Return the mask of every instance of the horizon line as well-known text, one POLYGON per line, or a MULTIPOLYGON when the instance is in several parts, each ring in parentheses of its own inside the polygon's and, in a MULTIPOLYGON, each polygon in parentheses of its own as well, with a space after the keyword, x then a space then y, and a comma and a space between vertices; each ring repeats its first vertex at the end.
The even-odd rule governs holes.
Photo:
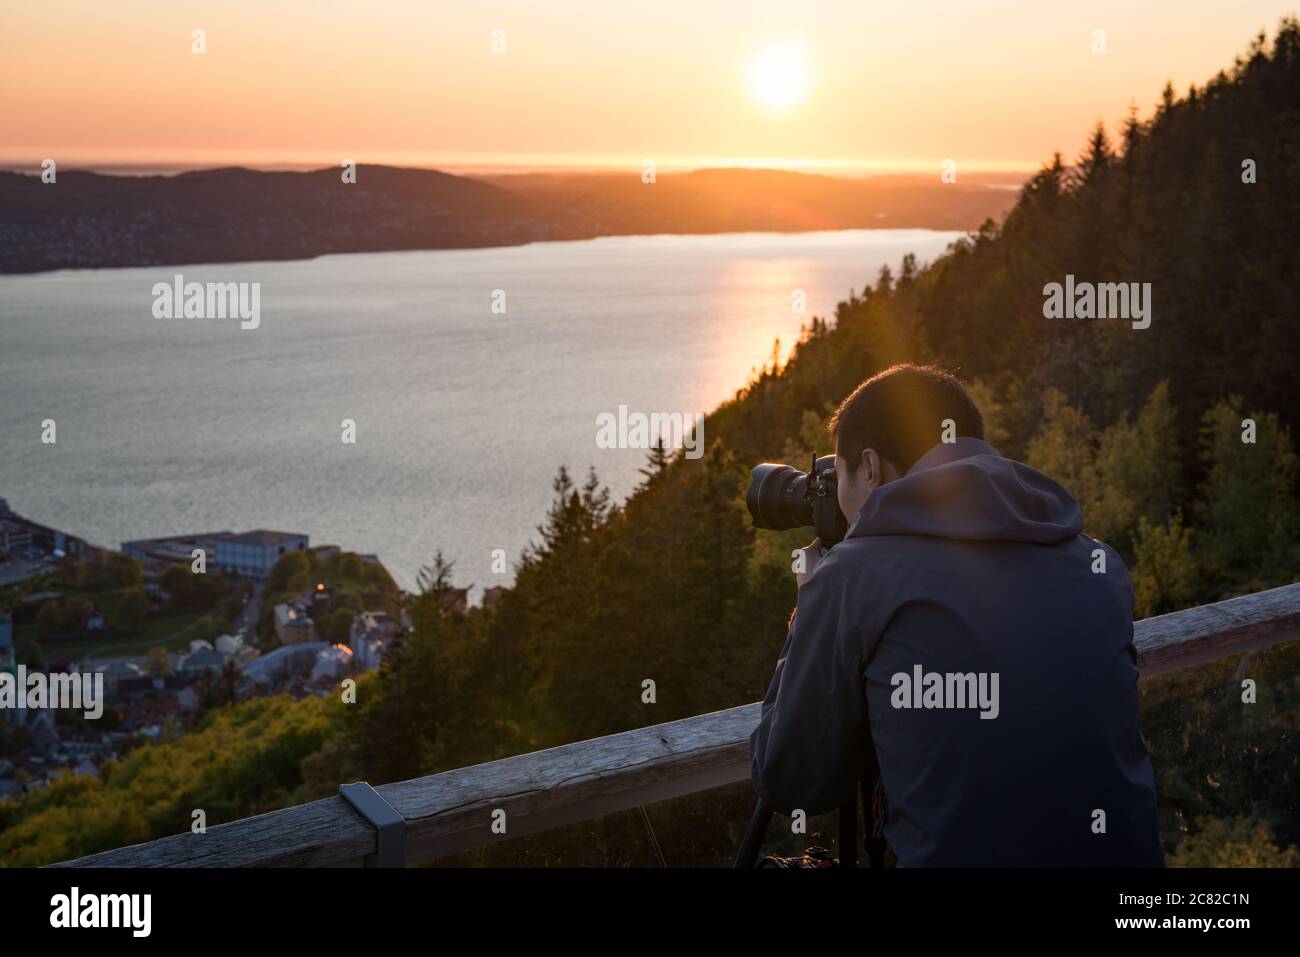
MULTIPOLYGON (((865 178, 895 175, 937 175, 948 158, 899 161, 880 161, 778 157, 637 157, 626 155, 419 154, 396 152, 377 153, 372 159, 356 153, 327 159, 323 150, 288 152, 279 155, 235 150, 198 153, 169 153, 165 151, 113 151, 98 155, 87 151, 73 151, 60 160, 57 150, 9 147, 0 153, 0 169, 15 172, 40 172, 43 159, 52 158, 65 170, 142 175, 155 175, 225 168, 243 168, 258 171, 313 171, 340 167, 344 159, 365 165, 441 171, 461 175, 511 175, 642 172, 644 162, 654 161, 656 173, 678 173, 714 169, 778 170, 850 178, 865 178)), ((957 158, 957 173, 1030 175, 1042 168, 1043 161, 1002 160, 964 162, 957 158)))

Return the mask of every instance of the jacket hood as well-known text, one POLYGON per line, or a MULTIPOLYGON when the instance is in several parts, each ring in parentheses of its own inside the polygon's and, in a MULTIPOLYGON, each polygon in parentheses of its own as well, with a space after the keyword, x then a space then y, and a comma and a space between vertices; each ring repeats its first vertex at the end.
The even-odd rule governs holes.
POLYGON ((904 476, 875 490, 866 500, 848 531, 846 538, 889 535, 928 536, 959 540, 1020 542, 1050 544, 1074 537, 1082 531, 1082 514, 1077 501, 1057 482, 1029 466, 1004 458, 988 442, 961 436, 953 443, 939 443, 924 454, 904 476))

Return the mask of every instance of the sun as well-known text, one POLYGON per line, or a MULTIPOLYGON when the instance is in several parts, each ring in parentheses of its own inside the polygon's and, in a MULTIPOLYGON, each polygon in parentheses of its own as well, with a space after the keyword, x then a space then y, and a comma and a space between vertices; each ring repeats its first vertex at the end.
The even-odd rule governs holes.
POLYGON ((804 100, 810 88, 809 73, 802 54, 796 50, 786 46, 772 46, 761 51, 752 62, 749 71, 749 86, 751 94, 759 104, 775 112, 786 112, 804 100))

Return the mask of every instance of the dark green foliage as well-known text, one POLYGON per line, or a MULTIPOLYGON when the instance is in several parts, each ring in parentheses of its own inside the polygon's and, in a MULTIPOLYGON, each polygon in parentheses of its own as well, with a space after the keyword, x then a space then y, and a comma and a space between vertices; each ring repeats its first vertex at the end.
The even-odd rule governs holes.
MULTIPOLYGON (((562 469, 546 524, 489 625, 493 714, 523 732, 513 746, 527 750, 747 703, 762 695, 795 598, 788 552, 812 533, 753 533, 741 499, 752 463, 831 449, 823 424, 828 412, 864 378, 897 361, 938 362, 972 379, 1002 451, 1037 463, 1067 483, 1083 504, 1088 525, 1114 543, 1131 566, 1143 616, 1294 580, 1300 566, 1295 547, 1294 386, 1300 319, 1293 279, 1300 271, 1300 27, 1286 20, 1272 49, 1256 44, 1238 66, 1183 101, 1168 95, 1148 122, 1131 115, 1116 146, 1099 125, 1073 168, 1057 157, 1027 183, 1005 224, 988 223, 924 270, 911 257, 838 306, 834 323, 814 320, 783 369, 775 359, 707 421, 708 454, 695 461, 653 450, 641 488, 623 507, 613 506, 592 475, 580 486, 562 469), (1070 273, 1079 281, 1151 282, 1154 317, 1148 330, 1115 320, 1044 319, 1043 286, 1070 273), (1239 407, 1259 409, 1260 442, 1250 447, 1201 436, 1202 425, 1235 415, 1239 407), (1257 162, 1257 183, 1242 183, 1241 161, 1257 162), (654 681, 655 704, 645 703, 646 680, 654 681)), ((1160 746, 1156 760, 1168 783, 1165 807, 1214 820, 1254 810, 1277 820, 1282 847, 1295 840, 1295 810, 1277 787, 1248 800, 1250 769, 1235 765, 1221 773, 1241 776, 1229 801, 1186 800, 1173 781, 1205 774, 1197 755, 1160 746)), ((1209 745, 1259 754, 1286 785, 1293 738, 1277 739, 1275 722, 1229 744, 1250 719, 1235 711, 1197 724, 1209 745)), ((646 854, 642 823, 628 817, 619 836, 587 828, 583 834, 646 854)), ((379 694, 410 700, 415 676, 381 674, 379 694)), ((489 739, 443 753, 446 759, 468 764, 493 755, 489 739)), ((376 724, 366 738, 372 749, 410 728, 396 719, 376 724)), ((1191 732, 1188 714, 1165 710, 1153 720, 1191 732)), ((572 856, 539 836, 528 853, 572 856)))

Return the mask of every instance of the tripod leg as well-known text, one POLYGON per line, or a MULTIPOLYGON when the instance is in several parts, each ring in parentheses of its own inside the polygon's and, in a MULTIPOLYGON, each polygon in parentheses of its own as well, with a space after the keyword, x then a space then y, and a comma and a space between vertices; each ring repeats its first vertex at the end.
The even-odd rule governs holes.
POLYGON ((884 853, 885 847, 883 839, 876 836, 877 821, 874 801, 875 783, 874 774, 863 779, 861 790, 862 812, 866 829, 864 841, 868 863, 872 869, 880 869, 884 867, 884 853))
POLYGON ((856 803, 855 799, 850 799, 847 803, 841 806, 839 813, 839 829, 838 850, 840 865, 844 867, 856 867, 858 858, 857 842, 857 822, 856 803))
POLYGON ((760 800, 756 804, 751 820, 743 839, 742 844, 734 865, 735 868, 752 868, 756 865, 759 853, 772 817, 774 812, 760 800))

